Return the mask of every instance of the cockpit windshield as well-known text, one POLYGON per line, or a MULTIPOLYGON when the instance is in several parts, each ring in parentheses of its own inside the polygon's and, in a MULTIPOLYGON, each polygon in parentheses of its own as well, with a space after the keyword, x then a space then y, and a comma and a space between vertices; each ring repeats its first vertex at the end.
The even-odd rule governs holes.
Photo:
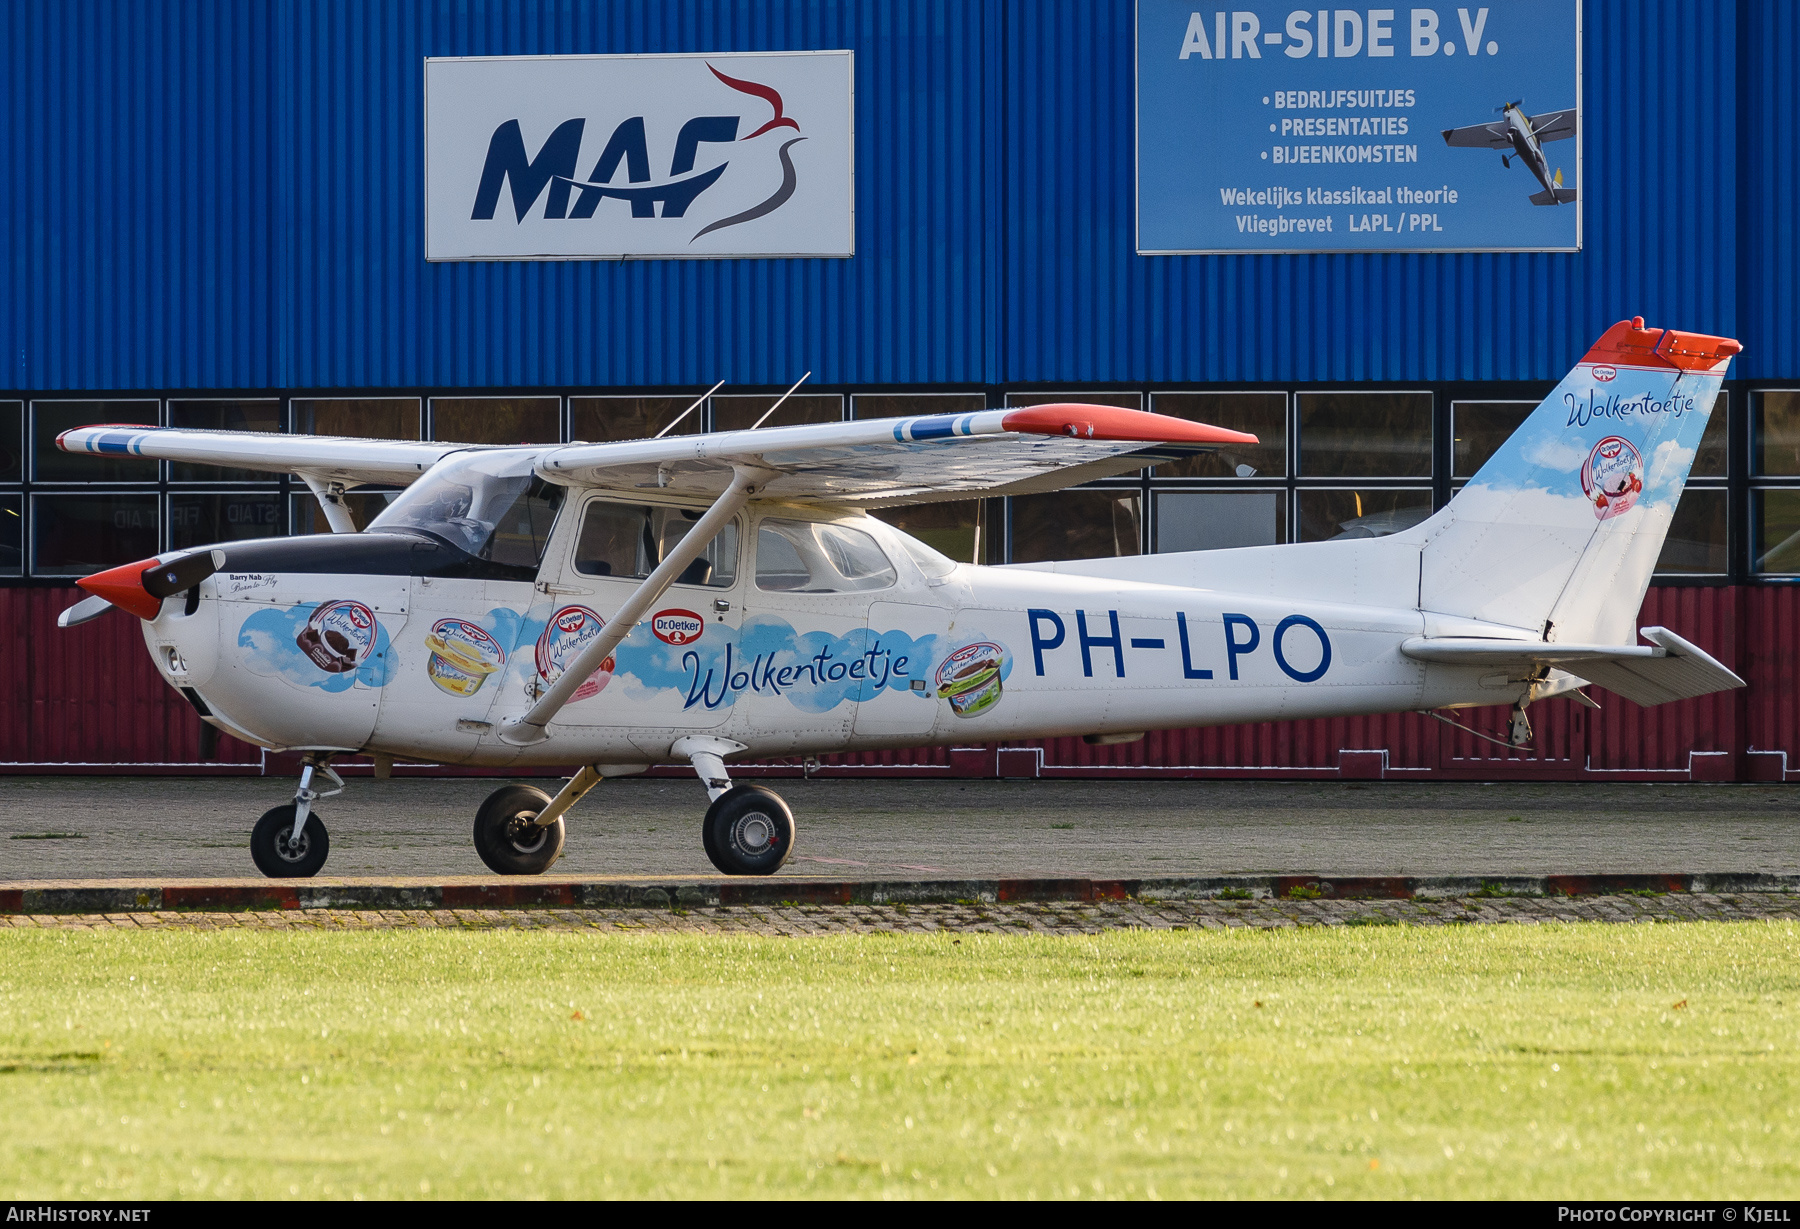
POLYGON ((521 569, 534 576, 543 556, 565 489, 538 479, 533 469, 538 450, 476 450, 451 456, 418 479, 369 525, 369 530, 417 529, 445 540, 475 558, 509 568, 521 569))

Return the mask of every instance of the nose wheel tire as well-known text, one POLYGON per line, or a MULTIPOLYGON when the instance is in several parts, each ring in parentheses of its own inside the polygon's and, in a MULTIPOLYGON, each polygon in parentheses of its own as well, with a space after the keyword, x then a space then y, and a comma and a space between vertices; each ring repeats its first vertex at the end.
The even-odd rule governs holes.
POLYGON ((730 875, 766 875, 775 873, 787 860, 795 838, 795 825, 792 813, 782 798, 771 790, 755 785, 743 784, 734 786, 711 804, 703 822, 703 844, 710 859, 721 872, 730 875))
POLYGON ((477 853, 490 869, 501 875, 543 874, 557 859, 563 850, 566 829, 560 816, 552 825, 540 827, 531 822, 551 801, 550 795, 531 786, 509 785, 496 790, 480 806, 474 824, 474 842, 477 853))
POLYGON ((329 838, 325 827, 316 811, 309 814, 298 841, 291 840, 296 804, 289 803, 269 810, 257 822, 251 834, 251 854, 258 869, 269 878, 310 878, 321 870, 329 854, 329 838))

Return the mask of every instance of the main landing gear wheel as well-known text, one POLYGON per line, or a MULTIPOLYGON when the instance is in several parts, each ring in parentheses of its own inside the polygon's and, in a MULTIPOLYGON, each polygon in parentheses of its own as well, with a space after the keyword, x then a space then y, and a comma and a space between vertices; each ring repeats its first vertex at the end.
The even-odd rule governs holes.
POLYGON ((730 875, 770 875, 785 863, 795 840, 795 825, 792 813, 780 795, 759 785, 739 784, 719 796, 710 806, 703 822, 703 843, 710 859, 721 872, 730 875))
POLYGON ((290 803, 270 809, 258 820, 251 835, 251 853, 257 868, 270 878, 310 878, 317 874, 326 862, 329 850, 329 838, 325 827, 316 812, 310 813, 297 841, 291 839, 297 804, 290 803))
POLYGON ((522 785, 508 785, 491 793, 478 810, 474 825, 474 845, 481 859, 494 872, 504 875, 540 874, 549 868, 561 854, 565 838, 565 828, 561 816, 552 824, 541 827, 531 821, 551 803, 551 796, 536 788, 522 785))

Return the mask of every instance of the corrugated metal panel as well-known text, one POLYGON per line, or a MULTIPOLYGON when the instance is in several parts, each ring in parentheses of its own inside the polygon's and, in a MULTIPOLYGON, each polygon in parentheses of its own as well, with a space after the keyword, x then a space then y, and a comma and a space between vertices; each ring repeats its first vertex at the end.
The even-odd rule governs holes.
MULTIPOLYGON (((1638 313, 1662 325, 1730 334, 1736 330, 1736 32, 1733 8, 1694 0, 1590 0, 1585 6, 1585 251, 1561 255, 1344 255, 1305 257, 1136 257, 1132 211, 1134 130, 1132 0, 1008 0, 1008 109, 1008 375, 1013 381, 1246 381, 1555 379, 1609 323, 1638 313)), ((1770 173, 1793 178, 1793 159, 1770 157, 1770 173)))
POLYGON ((0 588, 0 625, 11 629, 0 659, 6 679, 0 690, 0 766, 75 764, 259 765, 262 750, 222 735, 210 756, 202 751, 202 722, 181 696, 163 682, 148 659, 139 620, 114 614, 65 631, 54 626, 57 614, 86 595, 80 589, 60 588, 0 588))
POLYGON ((1800 214, 1800 165, 1794 154, 1800 147, 1800 7, 1788 0, 1748 0, 1740 34, 1740 142, 1742 171, 1739 223, 1743 246, 1741 281, 1742 320, 1748 349, 1735 373, 1741 378, 1792 379, 1800 374, 1800 314, 1793 311, 1794 287, 1800 283, 1800 235, 1794 221, 1800 214))
MULTIPOLYGON (((1688 770, 1690 752, 1741 752, 1741 718, 1744 696, 1738 692, 1723 692, 1689 701, 1644 709, 1596 687, 1593 694, 1604 707, 1600 714, 1590 714, 1589 767, 1595 771, 1641 769, 1688 770)), ((1740 603, 1763 590, 1730 587, 1651 588, 1639 616, 1638 626, 1666 626, 1751 680, 1753 690, 1766 690, 1786 682, 1786 677, 1756 671, 1746 674, 1740 638, 1740 603)))
POLYGON ((442 386, 781 384, 805 368, 833 384, 1554 379, 1603 326, 1624 315, 1744 337, 1747 376, 1800 376, 1800 328, 1784 297, 1800 268, 1794 230, 1800 17, 1783 0, 1590 0, 1586 5, 1586 247, 1580 255, 1139 258, 1133 253, 1133 0, 859 0, 683 0, 679 2, 182 0, 121 8, 101 0, 7 7, 0 230, 7 261, 0 316, 6 382, 16 388, 232 388, 442 386), (836 47, 857 51, 858 256, 847 261, 426 264, 422 257, 422 60, 426 55, 836 47))
POLYGON ((1748 589, 1740 599, 1743 605, 1742 673, 1752 683, 1744 702, 1745 743, 1748 750, 1786 752, 1788 768, 1800 771, 1800 590, 1784 587, 1748 589))
POLYGON ((605 385, 784 384, 808 368, 819 383, 978 382, 984 372, 987 118, 986 9, 945 0, 823 5, 804 0, 610 4, 192 0, 121 8, 101 0, 7 7, 4 151, 8 273, 1 324, 8 384, 21 388, 123 388, 605 385), (853 260, 426 264, 423 258, 422 60, 429 55, 846 48, 856 50, 857 253, 853 260))

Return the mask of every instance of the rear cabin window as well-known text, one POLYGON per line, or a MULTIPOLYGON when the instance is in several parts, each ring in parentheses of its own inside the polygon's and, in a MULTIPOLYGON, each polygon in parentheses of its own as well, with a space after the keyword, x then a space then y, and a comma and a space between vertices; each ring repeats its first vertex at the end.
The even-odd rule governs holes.
MULTIPOLYGON (((703 513, 693 510, 596 501, 587 504, 577 544, 574 565, 580 574, 629 578, 646 578, 693 527, 703 513)), ((738 550, 738 531, 735 523, 728 524, 673 583, 727 588, 735 582, 738 550)))
POLYGON ((849 526, 772 518, 761 521, 757 536, 756 586, 763 591, 806 593, 841 593, 882 589, 894 585, 898 574, 872 535, 849 526))

